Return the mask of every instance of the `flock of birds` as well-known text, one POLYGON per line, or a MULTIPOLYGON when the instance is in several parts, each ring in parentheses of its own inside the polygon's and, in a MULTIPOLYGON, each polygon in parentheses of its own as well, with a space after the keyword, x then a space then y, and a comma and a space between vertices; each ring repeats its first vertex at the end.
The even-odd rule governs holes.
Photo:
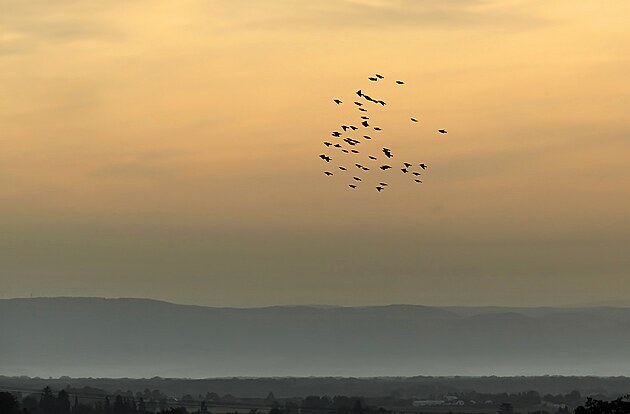
MULTIPOLYGON (((344 160, 336 165, 341 174, 346 177, 350 176, 353 181, 347 185, 354 190, 366 181, 362 174, 373 170, 382 172, 377 177, 375 188, 379 193, 388 187, 387 177, 390 171, 398 171, 411 177, 415 183, 422 184, 421 175, 429 168, 425 162, 417 163, 403 162, 397 165, 392 159, 394 155, 391 149, 387 147, 383 147, 377 152, 370 154, 365 151, 359 151, 360 145, 377 137, 372 135, 372 130, 376 134, 383 130, 379 127, 372 125, 372 121, 368 115, 373 108, 381 108, 387 105, 385 101, 374 98, 359 89, 355 93, 357 97, 353 104, 361 116, 357 122, 360 126, 348 124, 341 125, 339 129, 331 132, 332 139, 323 142, 329 152, 318 155, 322 160, 328 163, 340 160, 344 160), (348 172, 355 168, 359 169, 357 175, 348 172), (339 159, 336 154, 330 155, 332 151, 339 151, 339 159), (377 105, 371 108, 370 105, 377 105)), ((372 82, 378 82, 386 78, 378 73, 367 79, 372 82)), ((332 99, 336 105, 344 105, 344 101, 337 99, 332 99)), ((336 174, 328 169, 324 174, 330 177, 336 174)), ((395 84, 400 86, 406 84, 400 80, 396 80, 395 84)), ((444 129, 438 129, 437 133, 444 134, 448 132, 444 129)), ((410 121, 414 123, 418 122, 417 118, 411 117, 410 121)))

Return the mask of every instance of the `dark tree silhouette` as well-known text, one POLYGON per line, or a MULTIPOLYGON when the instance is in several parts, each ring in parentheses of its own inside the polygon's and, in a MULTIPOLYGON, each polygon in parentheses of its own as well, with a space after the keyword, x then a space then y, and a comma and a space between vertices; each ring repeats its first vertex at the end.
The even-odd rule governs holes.
POLYGON ((55 409, 56 414, 70 414, 71 410, 71 406, 70 399, 68 393, 64 390, 62 390, 58 393, 55 406, 56 410, 55 409))
POLYGON ((575 414, 630 414, 630 393, 624 396, 611 401, 598 400, 589 397, 584 405, 577 407, 574 411, 575 414))
POLYGON ((5 392, 0 392, 0 413, 13 414, 18 414, 20 410, 19 409, 19 404, 17 400, 11 393, 5 392))
POLYGON ((47 414, 55 414, 57 400, 53 394, 51 388, 47 386, 44 389, 40 398, 39 406, 42 411, 47 414))

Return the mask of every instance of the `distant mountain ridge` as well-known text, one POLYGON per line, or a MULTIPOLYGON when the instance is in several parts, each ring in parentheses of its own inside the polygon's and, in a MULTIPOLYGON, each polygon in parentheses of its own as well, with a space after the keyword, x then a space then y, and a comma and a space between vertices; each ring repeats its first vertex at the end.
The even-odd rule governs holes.
POLYGON ((450 375, 630 375, 630 309, 610 307, 561 308, 453 307, 435 307, 416 305, 398 305, 351 307, 323 306, 275 306, 256 308, 236 308, 181 305, 149 299, 64 298, 0 299, 0 374, 42 376, 146 377, 161 376, 204 378, 226 376, 311 376, 450 375))

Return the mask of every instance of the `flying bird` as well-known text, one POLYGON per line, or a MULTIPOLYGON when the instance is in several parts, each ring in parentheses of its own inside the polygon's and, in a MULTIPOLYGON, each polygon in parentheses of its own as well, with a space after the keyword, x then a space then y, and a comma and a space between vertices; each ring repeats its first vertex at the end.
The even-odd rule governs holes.
POLYGON ((407 173, 409 171, 405 168, 403 168, 400 170, 404 173, 407 173))
POLYGON ((359 153, 359 151, 354 149, 352 149, 351 152, 354 153, 359 153))
POLYGON ((376 81, 379 79, 376 77, 369 77, 368 79, 371 81, 376 81))
POLYGON ((400 85, 404 84, 404 82, 400 80, 396 80, 396 83, 400 85))
POLYGON ((367 110, 363 108, 358 108, 359 110, 363 112, 367 112, 367 110))
POLYGON ((386 148, 383 148, 382 150, 385 155, 386 155, 388 159, 389 158, 393 157, 393 156, 390 149, 386 148))
POLYGON ((370 169, 366 167, 362 167, 362 170, 367 171, 371 170, 370 169))
POLYGON ((353 130, 357 130, 358 128, 358 127, 351 125, 348 127, 353 130))
POLYGON ((334 144, 333 146, 337 148, 341 148, 342 146, 338 143, 334 144))
POLYGON ((320 157, 321 158, 326 161, 329 162, 331 161, 331 158, 324 154, 321 154, 320 157))
POLYGON ((423 163, 419 164, 419 165, 424 171, 427 167, 427 165, 423 163))
POLYGON ((417 119, 412 117, 411 120, 413 122, 418 122, 418 120, 417 119))
POLYGON ((328 142, 324 142, 324 145, 328 147, 332 145, 332 143, 328 142))
POLYGON ((365 139, 369 139, 368 140, 372 138, 369 136, 365 135, 363 136, 365 139))
POLYGON ((379 74, 375 74, 376 77, 380 79, 381 79, 385 78, 383 76, 379 74))
POLYGON ((349 184, 349 188, 350 187, 354 189, 358 186, 351 184, 349 184))
POLYGON ((379 167, 382 171, 383 170, 391 169, 392 167, 388 165, 383 165, 379 167))
POLYGON ((406 167, 407 167, 407 168, 412 166, 412 164, 406 162, 402 164, 406 167))
POLYGON ((357 177, 353 177, 354 180, 358 181, 362 181, 361 178, 357 177))
POLYGON ((337 104, 341 104, 342 102, 342 101, 338 99, 334 99, 334 102, 337 104))
POLYGON ((362 106, 363 104, 359 102, 355 101, 354 104, 358 106, 362 106))
POLYGON ((367 120, 363 120, 365 121, 362 121, 362 125, 365 127, 368 127, 369 125, 367 120))
POLYGON ((415 176, 419 176, 422 174, 418 172, 413 172, 411 173, 415 176))
POLYGON ((335 137, 340 137, 341 135, 341 133, 337 131, 334 131, 331 135, 335 137))
POLYGON ((377 101, 375 101, 383 106, 387 105, 386 104, 384 101, 380 100, 377 101))
POLYGON ((374 130, 380 131, 382 129, 379 127, 374 127, 374 130))
POLYGON ((375 187, 378 192, 381 192, 383 189, 383 187, 378 186, 376 187, 375 187))
POLYGON ((355 166, 360 169, 364 167, 360 164, 356 163, 355 166))
POLYGON ((361 120, 362 119, 368 120, 370 118, 366 116, 361 116, 361 120))
POLYGON ((355 92, 359 97, 362 97, 363 95, 362 91, 360 90, 359 90, 355 92))
POLYGON ((418 179, 415 179, 415 182, 420 183, 422 183, 422 181, 418 179))
POLYGON ((347 125, 341 125, 341 129, 342 128, 344 132, 349 128, 347 125))
POLYGON ((341 170, 346 171, 347 169, 345 167, 341 166, 337 167, 341 170))
POLYGON ((346 149, 342 149, 342 152, 347 153, 348 153, 350 152, 346 149))
POLYGON ((369 156, 367 157, 373 160, 377 160, 377 158, 373 156, 369 156))
POLYGON ((383 186, 387 186, 389 184, 382 182, 380 182, 379 185, 383 186))
POLYGON ((443 129, 440 129, 437 131, 443 134, 446 134, 447 132, 447 131, 443 129))
POLYGON ((331 172, 327 171, 323 172, 328 176, 332 176, 334 174, 331 172))

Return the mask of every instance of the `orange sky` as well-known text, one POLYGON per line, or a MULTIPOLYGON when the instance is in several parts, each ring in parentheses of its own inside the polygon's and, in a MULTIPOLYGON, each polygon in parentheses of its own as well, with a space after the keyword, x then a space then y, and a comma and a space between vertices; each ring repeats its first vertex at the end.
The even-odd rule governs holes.
POLYGON ((282 303, 556 304, 625 298, 621 290, 630 275, 630 168, 627 160, 630 152, 630 38, 628 1, 435 1, 247 1, 109 2, 0 0, 0 290, 3 297, 45 295, 142 296, 191 303, 245 306, 282 303), (344 181, 323 177, 322 142, 348 115, 331 98, 352 99, 357 88, 376 91, 390 103, 379 119, 387 145, 403 158, 426 161, 431 167, 421 187, 396 178, 388 192, 349 191, 344 181), (403 89, 366 81, 375 72, 406 81, 403 89), (447 137, 436 136, 437 127, 449 129, 447 137), (419 124, 410 124, 408 116, 418 116, 419 124))

